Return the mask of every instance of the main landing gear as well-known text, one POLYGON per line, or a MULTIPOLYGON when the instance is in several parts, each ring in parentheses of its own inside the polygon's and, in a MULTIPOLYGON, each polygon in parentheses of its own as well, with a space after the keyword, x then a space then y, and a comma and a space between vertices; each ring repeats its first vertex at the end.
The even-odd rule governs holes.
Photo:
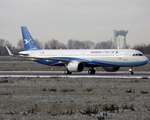
POLYGON ((129 67, 129 75, 133 75, 135 73, 132 71, 132 67, 129 67))
POLYGON ((68 70, 66 70, 64 72, 67 76, 67 74, 71 74, 73 73, 68 70))
POLYGON ((95 69, 92 68, 88 70, 88 73, 91 74, 95 74, 95 69))

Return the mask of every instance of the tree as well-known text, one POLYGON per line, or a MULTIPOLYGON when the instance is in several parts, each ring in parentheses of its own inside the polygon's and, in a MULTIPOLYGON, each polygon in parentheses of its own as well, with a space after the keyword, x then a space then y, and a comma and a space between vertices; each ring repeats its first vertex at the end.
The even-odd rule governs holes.
POLYGON ((85 42, 85 47, 83 48, 88 49, 93 49, 95 45, 94 42, 88 40, 86 41, 85 42))
POLYGON ((46 41, 44 45, 44 49, 66 49, 66 45, 58 41, 58 40, 53 39, 51 40, 46 41))
POLYGON ((110 41, 106 41, 106 42, 104 41, 97 43, 96 42, 95 49, 111 49, 112 43, 112 41, 108 40, 110 41))
POLYGON ((24 50, 24 46, 23 41, 24 40, 20 39, 17 44, 17 47, 18 51, 23 51, 24 50))
POLYGON ((94 43, 92 41, 86 40, 88 41, 84 41, 74 40, 70 39, 69 41, 68 39, 67 48, 70 49, 89 49, 94 48, 94 43))
POLYGON ((34 39, 35 44, 41 49, 43 49, 43 43, 38 41, 38 39, 34 39))
POLYGON ((6 49, 6 45, 11 51, 16 48, 10 43, 9 42, 9 41, 1 39, 0 40, 0 55, 8 55, 8 53, 6 49))
POLYGON ((68 39, 67 48, 69 49, 73 49, 74 42, 73 44, 74 40, 70 39, 69 41, 68 39))
POLYGON ((141 45, 137 45, 137 44, 132 48, 138 50, 145 54, 150 54, 150 44, 147 45, 143 43, 139 44, 141 45))

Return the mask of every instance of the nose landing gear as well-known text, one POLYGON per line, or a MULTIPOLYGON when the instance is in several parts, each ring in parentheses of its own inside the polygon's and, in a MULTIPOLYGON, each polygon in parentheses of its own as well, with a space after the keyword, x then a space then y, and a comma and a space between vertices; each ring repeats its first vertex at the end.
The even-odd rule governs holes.
POLYGON ((132 71, 132 67, 129 67, 129 75, 133 75, 135 73, 132 71))
POLYGON ((66 70, 63 72, 67 75, 71 74, 73 73, 68 70, 66 70))

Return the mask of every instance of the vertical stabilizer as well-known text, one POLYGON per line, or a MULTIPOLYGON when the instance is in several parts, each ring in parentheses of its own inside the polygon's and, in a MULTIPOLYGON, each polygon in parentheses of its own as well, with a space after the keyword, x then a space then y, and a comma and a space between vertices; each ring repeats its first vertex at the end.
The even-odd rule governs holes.
POLYGON ((32 37, 27 29, 27 27, 25 26, 23 26, 21 27, 23 40, 24 46, 25 51, 32 50, 40 50, 36 44, 35 43, 32 37))

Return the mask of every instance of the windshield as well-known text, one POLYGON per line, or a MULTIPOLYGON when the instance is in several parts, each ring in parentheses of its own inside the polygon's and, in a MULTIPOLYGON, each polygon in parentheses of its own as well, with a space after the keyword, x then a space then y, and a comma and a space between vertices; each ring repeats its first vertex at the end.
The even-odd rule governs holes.
POLYGON ((137 54, 133 54, 133 56, 142 56, 144 55, 140 53, 140 55, 138 52, 137 54))

